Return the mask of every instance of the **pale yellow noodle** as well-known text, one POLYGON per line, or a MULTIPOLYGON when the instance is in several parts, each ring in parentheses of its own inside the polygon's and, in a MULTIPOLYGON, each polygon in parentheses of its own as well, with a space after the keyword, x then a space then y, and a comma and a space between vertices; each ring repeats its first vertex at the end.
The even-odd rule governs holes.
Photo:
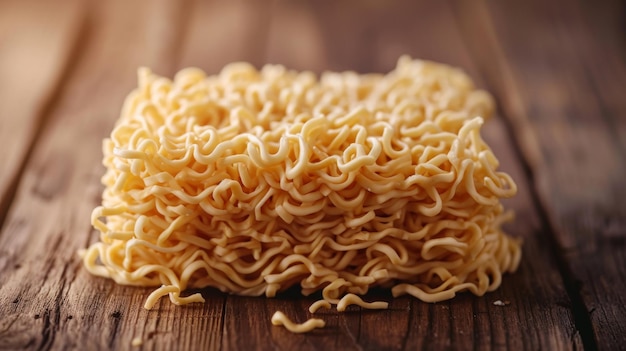
POLYGON ((329 309, 331 308, 331 304, 328 301, 324 300, 319 300, 315 302, 309 307, 309 312, 312 313, 318 312, 317 311, 321 308, 329 309))
POLYGON ((273 315, 271 319, 271 324, 278 326, 284 326, 288 330, 293 333, 304 333, 309 332, 317 328, 322 328, 325 326, 325 322, 323 320, 315 318, 308 319, 305 323, 299 324, 292 322, 284 313, 280 311, 276 311, 273 315))
POLYGON ((408 294, 429 303, 448 299, 465 290, 480 296, 499 287, 503 273, 516 271, 521 257, 520 242, 504 234, 499 226, 511 217, 499 200, 514 195, 518 189, 510 176, 498 170, 498 160, 479 134, 483 124, 493 113, 493 98, 484 91, 476 90, 467 74, 445 65, 403 57, 389 74, 323 73, 319 79, 313 73, 290 71, 281 66, 268 65, 259 70, 245 63, 229 64, 217 75, 209 76, 197 69, 183 69, 171 80, 154 75, 146 68, 139 70, 139 87, 128 96, 112 133, 103 143, 105 172, 102 202, 92 213, 91 223, 100 233, 100 240, 81 253, 86 268, 95 275, 111 278, 121 284, 159 287, 146 299, 145 308, 152 308, 166 294, 176 305, 204 301, 200 293, 184 296, 188 288, 214 287, 229 294, 273 296, 297 284, 305 295, 321 292, 322 299, 310 307, 314 310, 332 303, 342 310, 352 302, 367 308, 382 308, 384 302, 364 303, 359 297, 374 287, 390 288, 394 296, 408 294))
POLYGON ((364 308, 371 309, 388 309, 388 302, 380 301, 372 302, 368 303, 363 301, 360 297, 352 293, 348 293, 340 299, 337 305, 337 311, 342 312, 346 310, 349 305, 357 305, 364 308))

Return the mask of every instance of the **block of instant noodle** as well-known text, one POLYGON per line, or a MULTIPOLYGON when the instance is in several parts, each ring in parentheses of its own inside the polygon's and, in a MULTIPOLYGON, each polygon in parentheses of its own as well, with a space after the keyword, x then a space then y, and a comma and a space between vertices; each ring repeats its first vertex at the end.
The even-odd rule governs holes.
MULTIPOLYGON (((493 113, 493 100, 487 92, 476 90, 466 74, 450 66, 403 57, 389 74, 323 73, 319 79, 313 73, 292 71, 280 66, 268 65, 259 70, 245 63, 229 64, 218 75, 208 75, 197 69, 182 69, 172 81, 140 68, 139 87, 128 96, 110 138, 104 139, 105 188, 101 205, 93 211, 92 224, 100 233, 100 240, 82 253, 86 268, 95 275, 111 278, 120 284, 156 287, 144 306, 149 309, 165 294, 176 304, 204 301, 200 294, 184 295, 187 288, 214 287, 233 294, 271 296, 297 284, 305 296, 321 290, 323 300, 337 305, 343 296, 358 304, 371 287, 390 288, 394 296, 408 294, 428 303, 449 299, 462 290, 481 295, 500 286, 502 273, 516 270, 521 254, 519 242, 501 231, 501 223, 508 218, 499 199, 516 194, 516 183, 498 168, 498 161, 479 133, 482 125, 493 113)), ((371 308, 385 308, 385 303, 373 303, 371 308)))

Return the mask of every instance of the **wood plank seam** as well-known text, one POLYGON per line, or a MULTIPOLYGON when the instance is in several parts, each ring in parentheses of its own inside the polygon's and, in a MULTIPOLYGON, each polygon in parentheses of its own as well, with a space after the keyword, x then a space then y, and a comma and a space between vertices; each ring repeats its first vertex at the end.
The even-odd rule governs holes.
MULTIPOLYGON (((408 329, 407 332, 404 336, 402 340, 401 347, 400 349, 402 350, 406 350, 407 346, 408 338, 408 329)), ((413 325, 413 314, 411 313, 409 313, 408 318, 408 325, 413 325)), ((414 301, 412 300, 411 300, 409 309, 412 310, 414 301)))
POLYGON ((74 33, 70 39, 71 43, 64 63, 60 71, 46 96, 40 110, 37 114, 39 116, 35 120, 36 124, 32 139, 26 151, 25 156, 21 162, 15 175, 11 180, 6 194, 0 194, 0 236, 3 232, 4 224, 20 185, 21 179, 43 131, 48 123, 49 115, 54 109, 62 89, 60 89, 70 77, 73 70, 73 64, 78 58, 80 54, 81 48, 84 45, 88 30, 85 5, 79 9, 79 15, 80 19, 76 21, 74 33))
MULTIPOLYGON (((479 338, 474 336, 473 341, 473 345, 472 345, 474 350, 479 350, 480 347, 479 342, 479 338)), ((472 313, 472 321, 473 325, 477 325, 478 323, 477 316, 476 312, 472 313)), ((472 310, 474 311, 478 311, 478 302, 479 301, 476 300, 472 301, 472 310)))
MULTIPOLYGON (((618 152, 622 160, 626 160, 626 140, 621 140, 618 132, 619 128, 616 120, 608 110, 601 88, 601 83, 593 73, 593 67, 594 63, 590 61, 588 56, 574 55, 569 56, 578 62, 582 71, 582 75, 586 81, 585 83, 589 86, 594 99, 596 100, 600 115, 608 126, 607 131, 611 137, 611 141, 615 148, 618 152)), ((598 52, 602 52, 606 55, 608 52, 615 53, 622 53, 623 46, 616 48, 614 47, 608 48, 599 42, 597 48, 598 52)), ((593 33, 593 24, 589 22, 589 18, 582 15, 579 22, 587 33, 593 33)), ((585 5, 584 1, 579 0, 578 7, 571 7, 578 9, 577 14, 580 15, 581 7, 585 5)), ((559 25, 564 27, 563 18, 559 18, 559 25)), ((575 46, 575 42, 571 43, 575 46)), ((624 58, 623 54, 620 57, 624 58)))
POLYGON ((225 319, 228 296, 229 295, 226 295, 223 301, 222 305, 222 309, 220 318, 222 327, 221 332, 219 344, 219 348, 222 349, 223 347, 224 340, 224 336, 226 331, 226 326, 225 319))
MULTIPOLYGON (((485 80, 489 88, 494 94, 502 108, 500 112, 507 132, 507 136, 512 140, 517 161, 521 166, 528 180, 530 195, 533 205, 537 210, 542 231, 550 234, 547 239, 549 250, 555 259, 557 267, 565 286, 566 291, 571 301, 571 306, 577 333, 579 333, 585 350, 598 350, 597 342, 593 330, 590 314, 583 300, 580 283, 567 263, 567 260, 556 238, 557 224, 550 221, 547 207, 538 190, 536 173, 531 165, 533 158, 526 153, 518 136, 514 131, 515 117, 511 117, 515 112, 509 111, 500 92, 490 73, 484 67, 489 64, 480 61, 472 47, 468 45, 468 51, 485 80)), ((490 29, 490 33, 483 36, 489 39, 484 41, 491 47, 491 52, 497 57, 500 64, 499 68, 504 71, 503 77, 510 79, 510 84, 516 85, 512 69, 504 58, 503 51, 499 44, 493 25, 492 16, 484 1, 479 1, 483 17, 482 19, 490 29)), ((453 8, 460 30, 467 40, 471 40, 469 32, 463 30, 462 18, 459 13, 461 10, 457 4, 453 3, 453 8)))
POLYGON ((66 274, 67 268, 70 262, 67 262, 64 266, 61 275, 60 288, 57 293, 54 300, 55 302, 53 310, 46 309, 43 316, 44 322, 44 326, 42 332, 42 340, 37 350, 51 349, 60 326, 62 299, 66 289, 66 274))
POLYGON ((598 101, 598 107, 601 113, 601 116, 609 127, 607 131, 611 137, 611 141, 615 148, 618 152, 622 160, 626 160, 626 143, 621 143, 626 141, 620 141, 620 137, 618 133, 618 128, 615 119, 609 111, 603 99, 598 81, 594 77, 589 66, 591 64, 581 59, 581 65, 583 68, 585 77, 592 93, 594 98, 598 101))

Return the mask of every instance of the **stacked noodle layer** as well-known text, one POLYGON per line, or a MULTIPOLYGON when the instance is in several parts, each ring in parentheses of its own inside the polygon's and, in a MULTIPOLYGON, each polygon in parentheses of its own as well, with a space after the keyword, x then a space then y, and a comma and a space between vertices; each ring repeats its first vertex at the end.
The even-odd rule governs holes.
POLYGON ((359 75, 352 72, 323 74, 319 80, 311 72, 293 72, 281 66, 266 66, 260 71, 241 63, 228 65, 216 76, 207 76, 198 69, 184 69, 171 81, 142 68, 139 73, 139 88, 130 94, 110 138, 104 141, 105 188, 102 205, 94 210, 91 223, 101 232, 101 239, 82 254, 88 271, 123 284, 160 287, 149 296, 145 308, 150 308, 158 298, 168 294, 175 304, 203 301, 201 295, 180 296, 186 288, 211 286, 234 294, 271 296, 298 283, 304 295, 323 290, 324 299, 334 303, 347 292, 362 295, 375 286, 390 287, 394 295, 409 294, 428 302, 450 299, 459 291, 468 290, 479 296, 500 286, 502 273, 516 270, 520 259, 520 243, 501 232, 500 225, 506 217, 499 198, 514 196, 517 186, 507 174, 497 171, 498 162, 479 134, 483 120, 491 115, 494 103, 487 93, 475 89, 470 79, 462 72, 449 66, 401 57, 395 70, 385 75, 359 75))

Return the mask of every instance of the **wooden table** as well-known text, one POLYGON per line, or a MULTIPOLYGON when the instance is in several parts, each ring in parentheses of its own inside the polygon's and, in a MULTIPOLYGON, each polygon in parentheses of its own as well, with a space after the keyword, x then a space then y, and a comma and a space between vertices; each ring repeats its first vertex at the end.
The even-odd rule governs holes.
POLYGON ((336 1, 89 1, 0 1, 0 299, 0 348, 41 350, 154 349, 410 350, 471 349, 552 350, 573 349, 626 349, 626 29, 624 2, 615 1, 336 1), (213 74, 230 61, 247 60, 258 67, 269 61, 297 69, 387 72, 402 53, 463 67, 480 86, 494 93, 499 107, 498 116, 487 125, 484 135, 501 161, 502 169, 513 175, 520 193, 506 204, 517 211, 517 219, 506 227, 511 234, 524 239, 522 264, 517 273, 505 276, 501 289, 480 298, 465 292, 451 301, 430 304, 406 297, 392 300, 388 311, 364 311, 353 307, 346 313, 323 313, 327 328, 299 336, 270 324, 271 314, 279 308, 300 321, 308 317, 306 309, 313 299, 288 295, 274 299, 228 296, 213 290, 202 291, 208 302, 178 308, 164 298, 150 312, 141 307, 150 289, 119 286, 86 273, 76 252, 99 238, 90 225, 90 211, 100 202, 101 140, 110 132, 124 97, 136 84, 136 68, 143 65, 169 77, 182 67, 197 66, 213 74), (130 346, 134 337, 144 340, 141 347, 130 346), (504 306, 493 305, 496 300, 511 302, 504 306))

